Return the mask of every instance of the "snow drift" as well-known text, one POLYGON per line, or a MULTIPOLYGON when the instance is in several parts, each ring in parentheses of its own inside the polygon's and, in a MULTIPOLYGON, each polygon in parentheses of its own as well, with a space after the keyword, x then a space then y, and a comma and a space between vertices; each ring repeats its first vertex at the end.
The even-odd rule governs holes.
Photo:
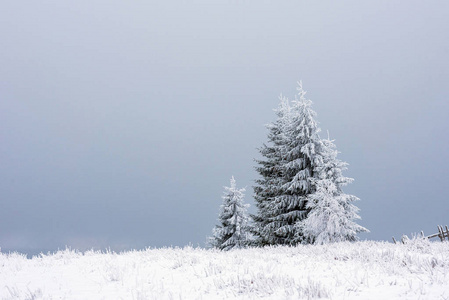
POLYGON ((0 299, 121 299, 296 299, 300 298, 367 299, 449 299, 449 242, 430 242, 417 239, 404 244, 366 241, 352 243, 346 242, 324 245, 301 245, 294 247, 285 246, 231 250, 227 251, 196 249, 192 247, 153 249, 120 253, 91 251, 83 253, 71 250, 58 251, 52 254, 34 256, 31 260, 18 253, 0 253, 0 299))

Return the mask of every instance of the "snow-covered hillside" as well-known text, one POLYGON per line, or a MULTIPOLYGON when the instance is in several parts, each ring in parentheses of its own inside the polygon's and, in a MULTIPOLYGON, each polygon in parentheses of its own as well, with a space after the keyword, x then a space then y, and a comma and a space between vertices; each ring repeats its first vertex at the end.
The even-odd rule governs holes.
POLYGON ((303 298, 362 299, 449 299, 449 243, 412 241, 406 245, 367 241, 354 243, 342 243, 320 246, 277 247, 236 250, 225 252, 187 247, 182 249, 165 248, 121 253, 79 252, 67 250, 48 255, 41 255, 29 259, 19 254, 0 254, 0 299, 190 299, 294 299, 303 298))

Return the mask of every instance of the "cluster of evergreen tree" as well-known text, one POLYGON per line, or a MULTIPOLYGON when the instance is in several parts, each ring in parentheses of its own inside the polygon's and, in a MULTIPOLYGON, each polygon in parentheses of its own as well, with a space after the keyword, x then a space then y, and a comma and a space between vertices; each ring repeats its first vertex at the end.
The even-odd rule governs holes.
MULTIPOLYGON (((337 157, 338 152, 332 140, 319 137, 320 129, 316 120, 316 113, 312 109, 312 102, 304 97, 306 93, 299 81, 297 90, 298 94, 292 102, 281 96, 279 106, 275 111, 278 118, 268 126, 268 142, 259 149, 263 159, 258 161, 256 169, 260 176, 254 188, 254 196, 258 214, 252 215, 252 224, 247 223, 246 207, 243 203, 243 193, 237 205, 225 200, 220 215, 221 225, 215 228, 210 244, 214 247, 225 249, 250 245, 260 246, 269 245, 295 245, 299 243, 324 243, 356 240, 358 232, 369 231, 353 221, 359 219, 357 207, 352 203, 359 198, 344 193, 342 188, 354 180, 341 174, 347 167, 347 163, 340 161, 337 157), (231 219, 242 224, 246 226, 228 226, 226 222, 231 219), (246 237, 235 242, 236 238, 229 238, 235 233, 239 237, 246 237)), ((226 191, 235 190, 235 182, 231 179, 231 188, 226 191)))

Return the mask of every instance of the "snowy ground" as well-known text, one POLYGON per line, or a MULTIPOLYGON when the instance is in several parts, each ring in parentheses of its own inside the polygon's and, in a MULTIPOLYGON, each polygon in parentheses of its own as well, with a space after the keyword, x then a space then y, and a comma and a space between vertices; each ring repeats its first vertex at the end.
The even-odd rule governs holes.
POLYGON ((125 252, 120 254, 96 252, 92 251, 83 253, 67 250, 48 255, 35 256, 31 260, 20 254, 0 254, 0 299, 190 299, 309 299, 314 298, 347 299, 449 299, 449 243, 412 241, 406 245, 367 241, 354 243, 341 243, 323 246, 278 247, 257 249, 234 250, 227 252, 190 248, 176 249, 172 248, 125 252))

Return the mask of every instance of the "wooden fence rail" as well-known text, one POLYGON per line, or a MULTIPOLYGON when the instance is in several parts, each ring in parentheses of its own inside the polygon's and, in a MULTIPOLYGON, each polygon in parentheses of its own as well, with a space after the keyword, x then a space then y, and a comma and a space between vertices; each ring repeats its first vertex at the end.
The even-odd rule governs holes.
MULTIPOLYGON (((443 226, 438 225, 438 233, 433 234, 428 236, 425 236, 423 231, 421 231, 421 234, 423 238, 431 239, 432 238, 439 237, 442 242, 447 238, 449 241, 449 230, 447 224, 444 229, 443 226)), ((401 238, 401 242, 404 243, 409 238, 405 235, 401 238)), ((397 243, 396 239, 393 236, 392 238, 394 243, 397 243)))

